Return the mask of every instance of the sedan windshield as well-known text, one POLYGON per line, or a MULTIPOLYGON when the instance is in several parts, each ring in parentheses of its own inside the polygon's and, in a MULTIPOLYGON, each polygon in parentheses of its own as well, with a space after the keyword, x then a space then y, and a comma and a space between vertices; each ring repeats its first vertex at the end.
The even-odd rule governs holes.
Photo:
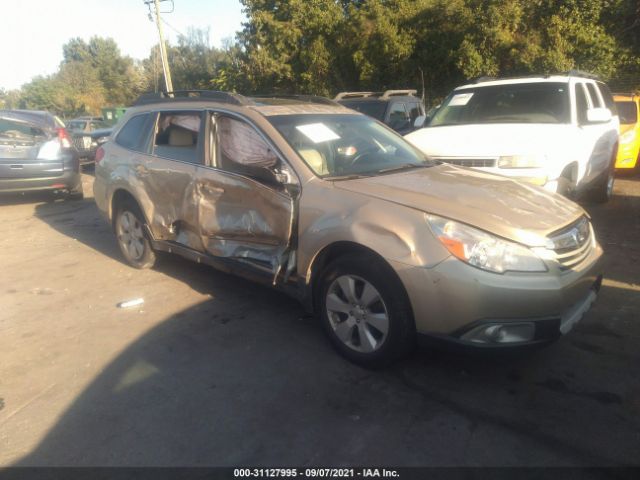
POLYGON ((313 171, 320 177, 346 177, 379 175, 402 170, 427 167, 432 165, 421 152, 417 150, 402 138, 376 121, 364 115, 328 114, 313 115, 303 114, 301 115, 283 115, 267 117, 313 171))
POLYGON ((544 82, 507 84, 455 90, 444 102, 431 121, 429 126, 501 123, 549 123, 553 124, 570 122, 570 100, 566 83, 544 82))

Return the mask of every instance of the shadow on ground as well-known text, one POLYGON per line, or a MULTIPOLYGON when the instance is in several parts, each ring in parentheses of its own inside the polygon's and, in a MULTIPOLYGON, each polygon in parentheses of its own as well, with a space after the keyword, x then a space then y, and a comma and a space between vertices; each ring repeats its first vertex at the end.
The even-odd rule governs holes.
MULTIPOLYGON (((640 365, 639 332, 635 312, 622 307, 640 304, 639 292, 604 286, 599 302, 572 334, 548 348, 522 356, 476 357, 421 351, 386 371, 369 372, 346 362, 330 348, 318 325, 291 299, 263 287, 178 259, 164 261, 160 271, 203 292, 211 292, 214 298, 168 318, 124 350, 73 403, 39 445, 18 465, 159 465, 163 466, 246 465, 631 465, 640 463, 640 380, 633 365, 640 365), (240 314, 227 306, 240 302, 244 305, 240 314)), ((36 216, 59 231, 119 261, 120 255, 108 224, 100 217, 92 201, 37 204, 36 216)), ((602 236, 631 241, 618 222, 637 211, 635 203, 616 199, 609 206, 597 207, 592 212, 602 236)), ((637 265, 620 268, 626 252, 612 250, 607 261, 614 277, 623 280, 639 274, 637 265)))

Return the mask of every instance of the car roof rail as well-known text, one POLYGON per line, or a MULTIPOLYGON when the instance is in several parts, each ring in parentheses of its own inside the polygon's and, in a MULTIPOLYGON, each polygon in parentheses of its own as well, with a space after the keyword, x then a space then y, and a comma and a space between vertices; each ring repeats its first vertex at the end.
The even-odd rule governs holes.
POLYGON ((388 90, 384 91, 384 92, 380 98, 383 99, 387 99, 393 96, 413 96, 417 95, 417 90, 413 89, 400 89, 396 90, 388 90))
POLYGON ((575 69, 570 70, 566 72, 558 74, 560 75, 564 75, 568 76, 581 77, 590 79, 595 80, 600 80, 600 77, 598 75, 591 73, 575 69))
POLYGON ((185 101, 212 100, 224 103, 228 103, 236 105, 246 105, 250 103, 247 98, 242 95, 230 92, 207 90, 180 90, 176 91, 151 93, 143 94, 133 103, 133 106, 148 105, 148 104, 169 102, 176 101, 185 101))
POLYGON ((324 105, 341 106, 337 102, 333 100, 326 97, 316 95, 300 94, 261 94, 252 96, 247 100, 254 99, 274 99, 297 100, 301 102, 307 103, 324 104, 324 105))
POLYGON ((337 101, 338 100, 349 98, 359 98, 370 97, 379 95, 379 92, 363 91, 360 92, 356 91, 351 92, 341 92, 336 95, 333 100, 337 101))
POLYGON ((479 83, 492 81, 499 80, 499 78, 498 77, 486 76, 478 76, 480 77, 475 77, 470 79, 470 83, 475 84, 479 83))

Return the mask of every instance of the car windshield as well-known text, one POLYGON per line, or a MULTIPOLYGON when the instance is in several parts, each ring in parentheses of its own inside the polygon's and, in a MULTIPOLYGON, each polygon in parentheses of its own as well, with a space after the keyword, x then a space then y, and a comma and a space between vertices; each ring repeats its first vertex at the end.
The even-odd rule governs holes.
POLYGON ((357 111, 370 116, 379 120, 383 122, 386 109, 387 102, 375 101, 341 101, 340 103, 346 107, 357 111))
POLYGON ((433 126, 505 123, 549 123, 553 124, 570 122, 570 103, 567 83, 538 82, 536 83, 506 84, 456 90, 444 101, 442 106, 435 114, 429 125, 433 126))
POLYGON ((615 103, 617 108, 621 124, 636 124, 638 119, 636 103, 632 101, 616 101, 615 103))
POLYGON ((313 171, 320 177, 343 177, 379 175, 406 169, 421 168, 433 165, 425 156, 402 138, 376 121, 364 115, 326 114, 311 115, 302 113, 301 115, 283 115, 267 117, 270 121, 313 171))

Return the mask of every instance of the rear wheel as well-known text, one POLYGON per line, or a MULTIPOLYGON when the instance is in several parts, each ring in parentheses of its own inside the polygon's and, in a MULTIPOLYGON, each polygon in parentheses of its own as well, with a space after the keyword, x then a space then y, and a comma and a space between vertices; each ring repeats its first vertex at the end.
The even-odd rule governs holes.
POLYGON ((144 218, 136 204, 130 202, 126 202, 118 208, 115 219, 115 230, 119 247, 123 255, 129 264, 134 267, 140 269, 150 268, 154 265, 156 258, 155 254, 147 237, 144 226, 145 225, 144 218))
POLYGON ((395 273, 390 268, 370 256, 340 257, 329 265, 323 273, 319 295, 319 305, 321 318, 326 331, 335 348, 343 355, 355 363, 368 367, 379 367, 387 365, 410 351, 415 341, 415 327, 411 308, 405 291, 395 273))

